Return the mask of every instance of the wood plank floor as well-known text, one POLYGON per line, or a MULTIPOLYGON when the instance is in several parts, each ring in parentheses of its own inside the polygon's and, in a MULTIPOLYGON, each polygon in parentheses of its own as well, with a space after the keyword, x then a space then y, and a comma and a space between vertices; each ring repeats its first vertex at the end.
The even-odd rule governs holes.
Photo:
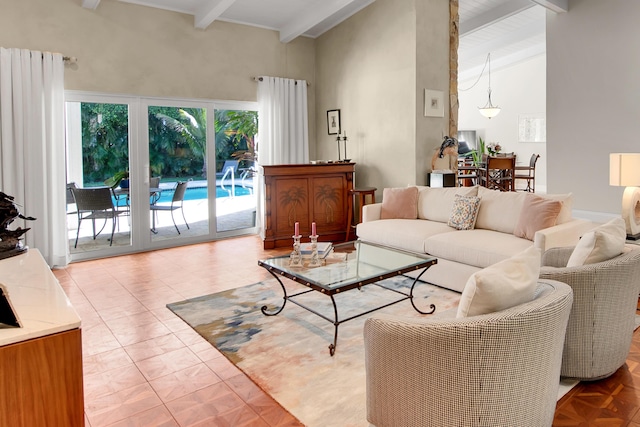
MULTIPOLYGON (((297 420, 260 389, 222 355, 164 306, 169 303, 245 285, 271 277, 265 270, 257 266, 256 260, 284 252, 280 250, 264 251, 259 237, 250 236, 221 241, 72 264, 54 272, 82 319, 85 401, 85 420, 88 427, 123 426, 301 426, 297 420)), ((640 332, 636 331, 628 361, 612 378, 592 383, 581 383, 558 402, 554 426, 640 426, 640 332)))

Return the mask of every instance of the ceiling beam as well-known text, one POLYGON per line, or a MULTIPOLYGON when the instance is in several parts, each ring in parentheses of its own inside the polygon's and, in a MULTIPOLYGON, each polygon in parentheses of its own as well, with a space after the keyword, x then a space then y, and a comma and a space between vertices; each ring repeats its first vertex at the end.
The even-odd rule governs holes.
POLYGON ((94 10, 97 9, 98 6, 100 2, 100 0, 82 0, 82 7, 85 8, 94 10))
POLYGON ((485 12, 475 17, 460 23, 460 28, 459 33, 460 37, 467 35, 487 27, 499 21, 535 6, 535 4, 530 0, 511 0, 485 12))
POLYGON ((343 9, 356 2, 356 0, 327 0, 322 2, 315 2, 313 6, 307 8, 297 16, 292 18, 289 23, 280 29, 280 42, 287 43, 291 41, 343 9))
POLYGON ((530 0, 556 13, 563 13, 568 12, 569 9, 568 0, 530 0))
POLYGON ((208 0, 194 14, 194 25, 196 28, 205 29, 225 12, 236 0, 208 0))

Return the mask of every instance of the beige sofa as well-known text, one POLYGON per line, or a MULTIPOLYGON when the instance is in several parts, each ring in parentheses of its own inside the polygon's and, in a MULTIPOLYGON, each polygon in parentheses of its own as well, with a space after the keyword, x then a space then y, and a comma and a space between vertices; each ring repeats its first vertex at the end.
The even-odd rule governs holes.
POLYGON ((536 196, 562 201, 562 207, 555 225, 535 232, 533 240, 517 237, 513 234, 519 221, 527 197, 537 197, 531 193, 517 192, 501 192, 476 186, 475 187, 441 188, 418 187, 417 219, 380 219, 382 203, 364 205, 362 222, 357 225, 356 234, 360 240, 438 257, 438 263, 430 268, 420 279, 440 286, 461 292, 470 276, 475 272, 524 250, 532 245, 544 251, 550 248, 575 245, 582 234, 595 226, 590 221, 572 218, 572 194, 536 196), (480 197, 480 204, 474 230, 458 230, 448 225, 456 194, 480 197))

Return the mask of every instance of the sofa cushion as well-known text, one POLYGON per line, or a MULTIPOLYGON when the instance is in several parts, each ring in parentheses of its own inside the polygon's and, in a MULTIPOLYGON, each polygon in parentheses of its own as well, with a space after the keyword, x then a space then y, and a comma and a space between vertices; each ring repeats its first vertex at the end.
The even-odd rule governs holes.
POLYGON ((458 308, 457 317, 475 316, 503 310, 533 300, 540 270, 541 250, 531 247, 506 260, 502 261, 475 273, 470 277, 462 293, 458 308))
POLYGON ((553 200, 540 197, 533 194, 528 194, 524 201, 518 222, 514 231, 514 235, 533 241, 535 233, 539 230, 554 226, 556 224, 558 216, 562 207, 562 202, 558 200, 553 200))
POLYGON ((417 219, 417 206, 418 190, 416 186, 410 186, 412 187, 396 188, 384 188, 381 212, 381 219, 417 219))
POLYGON ((573 220, 572 213, 573 196, 572 193, 565 193, 563 194, 536 194, 543 198, 553 200, 557 200, 562 202, 562 207, 557 219, 556 224, 562 224, 573 220))
POLYGON ((519 192, 503 192, 496 190, 492 190, 479 186, 478 195, 481 199, 481 201, 475 228, 478 228, 499 231, 505 233, 513 234, 521 212, 527 193, 519 192))
POLYGON ((425 238, 423 251, 433 256, 480 268, 484 268, 506 259, 534 245, 531 241, 517 237, 510 233, 504 233, 476 228, 472 230, 463 230, 442 234, 435 234, 425 238))
POLYGON ((454 199, 454 203, 450 215, 448 222, 448 225, 458 230, 468 230, 474 228, 480 203, 480 198, 473 196, 463 196, 456 194, 454 199))
POLYGON ((424 241, 431 236, 438 234, 445 233, 450 234, 456 231, 445 223, 431 221, 399 219, 389 219, 361 223, 357 225, 356 233, 359 239, 365 241, 415 252, 424 253, 424 241))
POLYGON ((456 194, 464 196, 477 196, 478 192, 478 186, 472 187, 447 187, 443 188, 419 187, 418 202, 418 218, 447 223, 451 212, 456 194))
POLYGON ((626 230, 625 221, 619 217, 612 220, 583 235, 574 249, 567 263, 567 267, 571 267, 600 262, 613 258, 621 254, 624 250, 626 237, 626 230))

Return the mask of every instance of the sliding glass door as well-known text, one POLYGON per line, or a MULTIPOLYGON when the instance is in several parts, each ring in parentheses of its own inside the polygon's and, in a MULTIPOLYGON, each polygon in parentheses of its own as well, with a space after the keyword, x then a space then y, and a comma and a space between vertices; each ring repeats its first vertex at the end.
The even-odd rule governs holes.
POLYGON ((257 148, 256 142, 258 121, 258 114, 256 110, 236 109, 221 109, 215 109, 216 177, 216 229, 218 233, 226 233, 238 230, 251 229, 256 226, 256 197, 255 184, 257 180, 256 172, 257 148))
POLYGON ((170 105, 151 105, 147 107, 148 129, 149 176, 142 177, 149 183, 149 201, 151 213, 151 238, 152 242, 180 239, 190 239, 196 236, 206 236, 210 235, 209 220, 209 202, 207 132, 207 108, 183 103, 170 105))
POLYGON ((69 92, 67 96, 67 179, 69 187, 109 189, 114 214, 105 219, 103 213, 78 209, 73 190, 68 191, 68 218, 69 244, 72 260, 78 260, 207 241, 239 235, 256 233, 256 193, 257 125, 258 115, 255 103, 140 98, 69 92))
POLYGON ((103 98, 96 102, 68 101, 66 105, 67 135, 67 219, 68 239, 71 255, 98 252, 109 254, 117 252, 123 248, 130 250, 132 243, 130 208, 128 193, 113 191, 117 188, 125 187, 130 169, 130 104, 125 100, 103 98), (102 189, 109 191, 81 191, 102 189))

